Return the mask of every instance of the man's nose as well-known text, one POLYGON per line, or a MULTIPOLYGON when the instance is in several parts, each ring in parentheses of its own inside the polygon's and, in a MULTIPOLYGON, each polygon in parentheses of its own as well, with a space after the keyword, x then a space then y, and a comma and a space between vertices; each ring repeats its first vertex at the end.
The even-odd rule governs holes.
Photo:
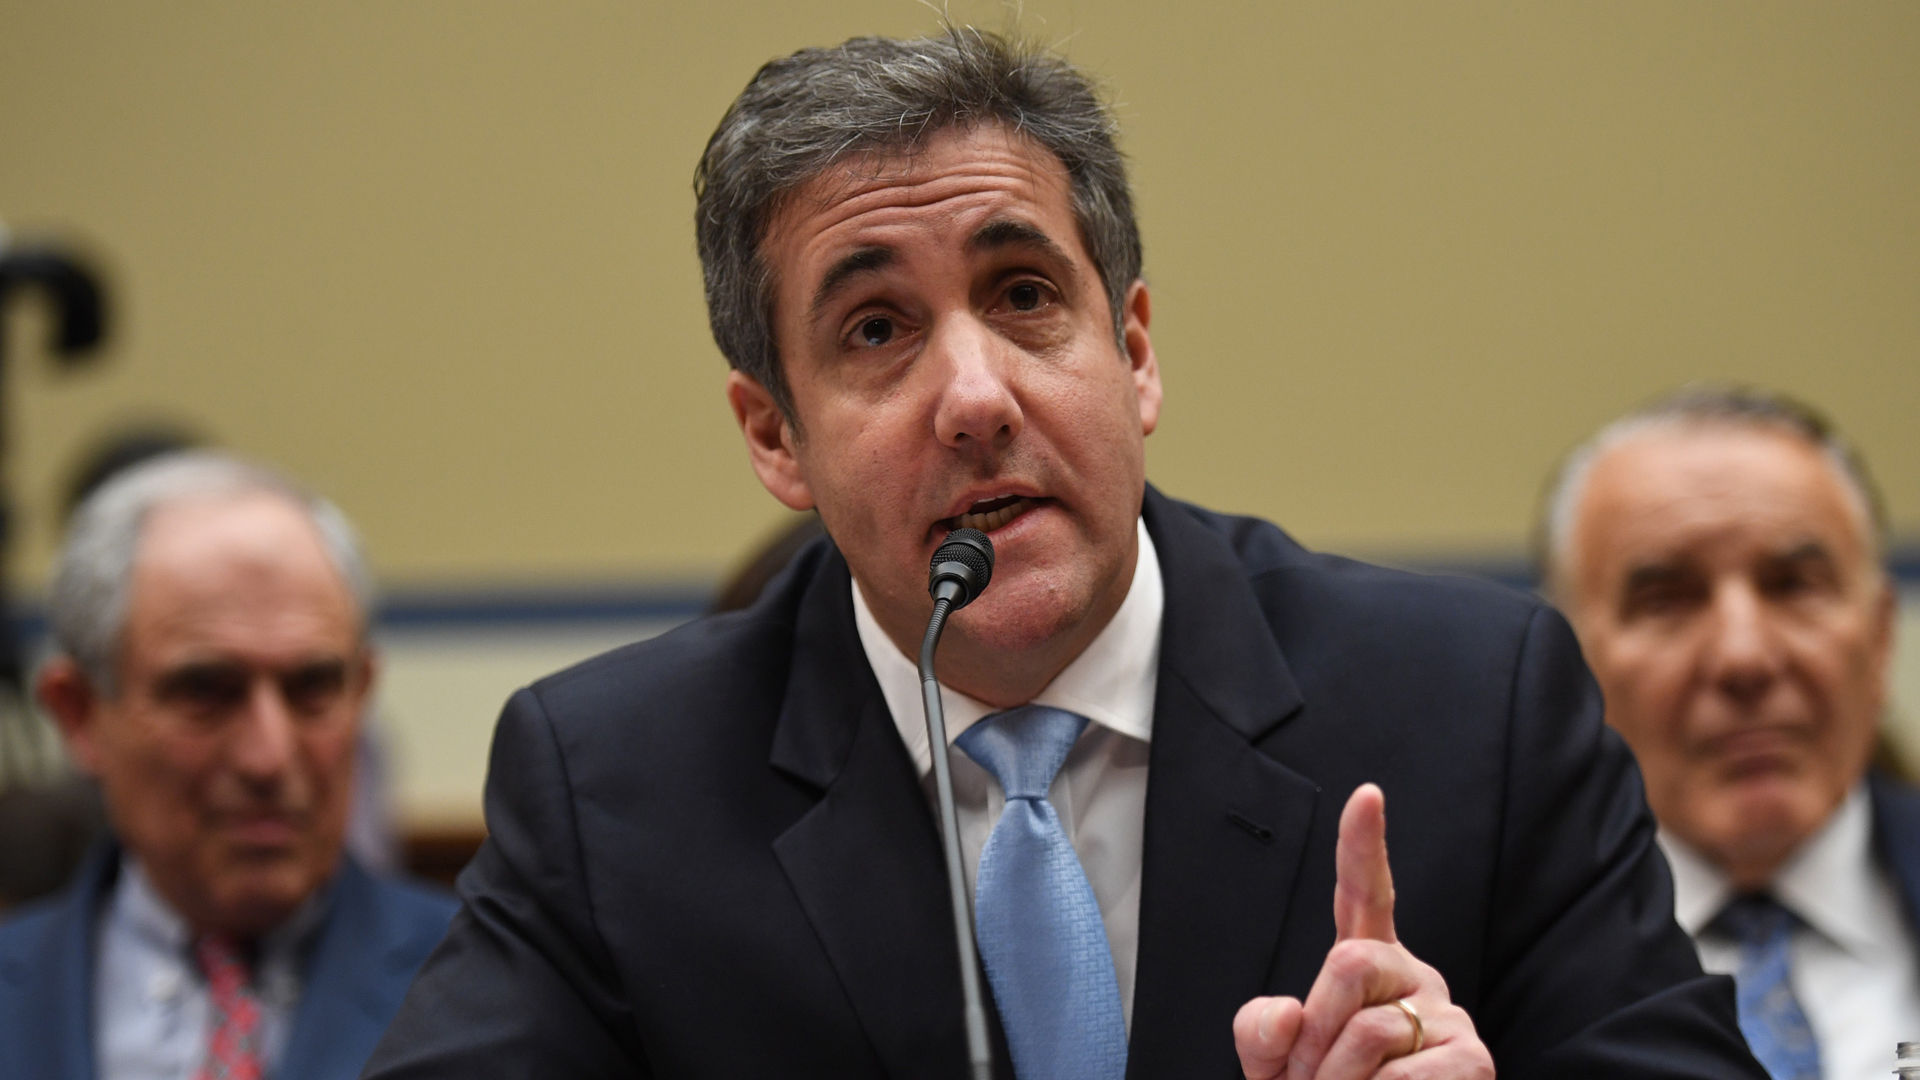
POLYGON ((230 760, 235 770, 245 779, 256 784, 273 784, 284 778, 295 753, 295 718, 276 680, 262 676, 254 680, 245 707, 237 718, 230 751, 230 760))
POLYGON ((928 344, 929 359, 935 360, 943 382, 935 416, 936 435, 943 444, 956 448, 1002 449, 1020 433, 1025 418, 1010 382, 1017 362, 1008 345, 976 318, 969 315, 942 320, 928 344))
POLYGON ((1779 676, 1781 664, 1779 645, 1764 601, 1748 582, 1729 582, 1716 587, 1714 599, 1714 625, 1709 654, 1709 676, 1720 691, 1742 703, 1752 703, 1764 696, 1779 676))

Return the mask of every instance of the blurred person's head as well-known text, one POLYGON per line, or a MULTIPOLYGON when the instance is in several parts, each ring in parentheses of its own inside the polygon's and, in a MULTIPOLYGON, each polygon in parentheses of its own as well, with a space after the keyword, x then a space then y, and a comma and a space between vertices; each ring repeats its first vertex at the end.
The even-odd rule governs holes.
POLYGON ((1789 399, 1749 390, 1695 386, 1618 420, 1570 455, 1548 493, 1538 540, 1543 582, 1573 624, 1605 697, 1607 719, 1631 744, 1644 770, 1650 804, 1664 827, 1718 865, 1741 889, 1763 887, 1784 861, 1822 826, 1864 774, 1872 755, 1885 699, 1896 599, 1880 558, 1885 524, 1875 490, 1861 461, 1818 414, 1789 399))
POLYGON ((1112 118, 1085 74, 1046 52, 968 28, 918 41, 856 39, 834 48, 804 50, 763 66, 720 123, 697 171, 697 229, 713 333, 733 368, 728 393, 760 481, 790 509, 817 508, 880 623, 896 642, 918 642, 928 611, 927 561, 945 532, 963 524, 988 530, 999 553, 992 590, 955 618, 942 671, 988 671, 984 656, 1015 657, 1032 669, 1012 678, 1035 689, 1100 629, 1124 597, 1137 551, 1134 531, 1144 489, 1143 437, 1156 425, 1160 396, 1136 222, 1112 118))
POLYGON ((82 452, 69 474, 63 497, 63 523, 70 520, 90 495, 114 477, 142 463, 158 457, 189 451, 206 445, 209 440, 192 432, 184 425, 165 420, 153 419, 121 425, 96 440, 82 452))
POLYGON ((281 922, 334 873, 351 798, 355 735, 375 669, 365 636, 371 589, 351 528, 332 505, 263 467, 217 454, 197 452, 160 457, 116 475, 88 497, 75 514, 54 575, 48 608, 58 654, 42 668, 37 689, 81 767, 100 781, 113 829, 160 893, 197 930, 256 936, 281 922))

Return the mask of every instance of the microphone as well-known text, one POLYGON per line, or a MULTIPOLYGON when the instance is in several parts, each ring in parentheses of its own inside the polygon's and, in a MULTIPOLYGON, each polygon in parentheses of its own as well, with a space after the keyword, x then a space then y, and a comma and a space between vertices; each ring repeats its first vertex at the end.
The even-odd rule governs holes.
POLYGON ((964 527, 950 532, 936 551, 930 564, 929 589, 934 605, 920 652, 919 667, 950 895, 958 946, 970 1064, 974 1080, 992 1080, 991 1054, 977 969, 975 941, 963 870, 940 690, 934 667, 935 652, 949 615, 978 597, 990 582, 994 559, 993 545, 984 532, 964 527))

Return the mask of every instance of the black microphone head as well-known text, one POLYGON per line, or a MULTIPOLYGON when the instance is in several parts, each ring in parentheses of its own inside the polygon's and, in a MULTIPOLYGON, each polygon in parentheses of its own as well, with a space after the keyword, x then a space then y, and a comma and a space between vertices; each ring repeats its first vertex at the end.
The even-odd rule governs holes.
POLYGON ((950 532, 934 554, 930 566, 929 591, 937 600, 942 594, 942 583, 951 583, 946 591, 951 594, 951 611, 965 606, 982 593, 990 582, 994 560, 993 544, 984 532, 970 528, 962 528, 950 532))

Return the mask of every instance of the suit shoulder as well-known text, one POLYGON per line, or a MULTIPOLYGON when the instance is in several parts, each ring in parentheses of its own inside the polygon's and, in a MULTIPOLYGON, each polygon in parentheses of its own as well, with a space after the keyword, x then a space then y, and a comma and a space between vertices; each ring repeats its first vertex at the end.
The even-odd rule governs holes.
POLYGON ((0 966, 24 963, 27 959, 55 928, 67 904, 71 902, 69 895, 64 892, 54 896, 37 900, 10 911, 4 916, 0 916, 0 966))
POLYGON ((636 711, 658 714, 677 712, 689 702, 713 703, 760 695, 783 684, 801 602, 811 588, 831 586, 845 577, 844 569, 833 575, 821 573, 840 557, 826 537, 808 544, 768 586, 757 603, 745 610, 701 616, 652 638, 606 652, 537 681, 528 689, 555 723, 572 716, 630 715, 636 711))
POLYGON ((457 898, 451 893, 435 885, 409 878, 376 877, 374 881, 376 893, 382 903, 401 924, 443 931, 460 905, 457 898))
POLYGON ((1440 628, 1524 631, 1537 612, 1549 605, 1535 595, 1487 581, 1465 577, 1423 574, 1380 566, 1345 557, 1310 551, 1274 524, 1255 517, 1223 514, 1184 504, 1175 504, 1228 542, 1269 614, 1278 623, 1348 624, 1371 633, 1391 633, 1396 629, 1423 634, 1440 628))
POLYGON ((1920 789, 1875 768, 1868 775, 1868 786, 1873 809, 1875 829, 1880 835, 1888 856, 1897 863, 1913 865, 1920 873, 1920 789))
POLYGON ((78 882, 57 893, 22 905, 0 916, 0 1028, 31 1011, 31 1002, 43 992, 53 974, 83 965, 84 952, 77 948, 76 928, 86 924, 86 902, 80 890, 84 882, 78 882))
POLYGON ((363 942, 366 947, 388 950, 411 971, 444 937, 458 907, 458 900, 450 893, 434 885, 412 879, 373 874, 364 869, 349 855, 343 860, 337 881, 334 908, 330 921, 352 940, 363 942))
POLYGON ((417 967, 445 936, 458 908, 457 898, 439 888, 410 880, 374 878, 373 895, 380 910, 381 936, 388 940, 411 967, 417 967))
POLYGON ((703 616, 649 639, 613 649, 536 681, 528 689, 549 717, 559 723, 572 716, 669 710, 679 702, 721 700, 746 684, 766 679, 776 668, 784 676, 784 665, 768 662, 790 653, 793 631, 792 620, 751 610, 703 616))
POLYGON ((1888 773, 1875 769, 1867 774, 1870 792, 1878 810, 1883 814, 1896 815, 1909 820, 1920 821, 1920 789, 1888 773))

